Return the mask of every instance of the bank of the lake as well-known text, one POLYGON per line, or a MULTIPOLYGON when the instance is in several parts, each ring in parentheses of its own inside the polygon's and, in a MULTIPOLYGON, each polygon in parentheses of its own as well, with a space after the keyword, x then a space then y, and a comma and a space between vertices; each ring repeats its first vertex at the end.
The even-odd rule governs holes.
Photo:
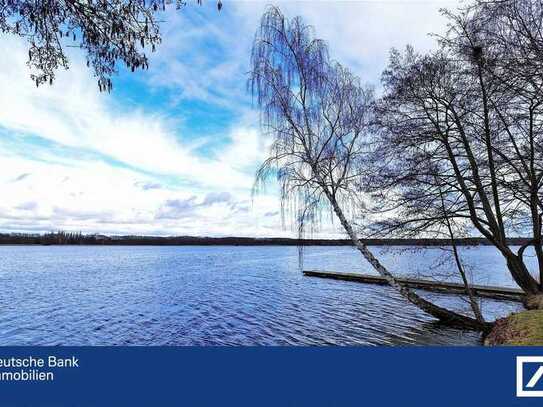
POLYGON ((498 319, 493 329, 484 341, 487 346, 507 345, 514 346, 543 346, 543 310, 529 310, 514 313, 507 317, 498 319))

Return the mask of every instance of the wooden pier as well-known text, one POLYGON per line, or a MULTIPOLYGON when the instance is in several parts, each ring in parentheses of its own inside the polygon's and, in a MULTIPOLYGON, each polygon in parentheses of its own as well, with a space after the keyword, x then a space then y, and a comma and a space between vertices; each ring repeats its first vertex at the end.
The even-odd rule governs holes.
MULTIPOLYGON (((429 291, 436 292, 454 294, 465 294, 465 288, 463 284, 451 282, 441 282, 405 277, 396 277, 396 280, 407 287, 429 291)), ((303 273, 306 276, 332 279, 339 280, 351 281, 369 284, 387 285, 388 284, 385 278, 378 275, 374 275, 355 273, 350 273, 310 270, 304 270, 303 273)), ((477 285, 470 285, 475 295, 482 297, 502 300, 517 301, 522 301, 524 294, 522 290, 513 288, 477 285)))

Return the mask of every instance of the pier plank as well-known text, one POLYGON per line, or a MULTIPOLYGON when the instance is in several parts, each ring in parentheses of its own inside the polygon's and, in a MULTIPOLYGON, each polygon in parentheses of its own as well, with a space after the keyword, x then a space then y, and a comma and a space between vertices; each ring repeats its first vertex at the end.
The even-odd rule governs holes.
MULTIPOLYGON (((465 288, 463 284, 451 282, 440 282, 407 277, 397 277, 397 281, 411 288, 419 289, 436 292, 456 294, 465 294, 465 288)), ((303 273, 306 276, 358 282, 369 284, 387 285, 388 284, 385 278, 378 275, 355 273, 338 272, 314 270, 304 270, 303 273)), ((480 297, 490 298, 503 300, 522 301, 524 294, 522 290, 508 287, 485 286, 481 285, 471 285, 474 294, 480 297)))

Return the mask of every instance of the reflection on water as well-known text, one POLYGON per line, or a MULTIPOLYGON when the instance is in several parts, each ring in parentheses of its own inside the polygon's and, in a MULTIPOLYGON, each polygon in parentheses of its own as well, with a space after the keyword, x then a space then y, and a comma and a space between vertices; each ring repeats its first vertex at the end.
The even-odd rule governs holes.
MULTIPOLYGON (((297 247, 110 247, 88 246, 2 246, 0 250, 0 283, 3 289, 0 301, 0 345, 115 345, 126 344, 149 345, 299 345, 478 344, 479 334, 442 327, 387 287, 306 277, 298 269, 297 247)), ((424 275, 431 272, 452 280, 452 266, 443 260, 447 252, 438 248, 399 252, 394 250, 374 248, 387 265, 398 273, 424 275)), ((372 272, 351 247, 307 247, 304 253, 305 268, 345 271, 372 272)), ((508 285, 512 283, 499 256, 489 246, 463 250, 479 283, 508 285)), ((519 307, 516 303, 484 300, 483 309, 488 318, 503 315, 519 307)), ((461 310, 469 309, 460 297, 431 294, 432 299, 444 305, 461 310)))

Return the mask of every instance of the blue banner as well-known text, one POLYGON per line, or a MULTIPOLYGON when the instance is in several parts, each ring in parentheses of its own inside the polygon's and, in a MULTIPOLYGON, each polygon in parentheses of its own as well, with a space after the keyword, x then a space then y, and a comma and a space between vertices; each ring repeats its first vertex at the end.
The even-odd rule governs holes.
POLYGON ((243 348, 197 347, 1 347, 0 352, 0 406, 252 406, 311 406, 418 406, 541 406, 543 402, 543 348, 481 348, 419 347, 301 348, 247 347, 243 348))

